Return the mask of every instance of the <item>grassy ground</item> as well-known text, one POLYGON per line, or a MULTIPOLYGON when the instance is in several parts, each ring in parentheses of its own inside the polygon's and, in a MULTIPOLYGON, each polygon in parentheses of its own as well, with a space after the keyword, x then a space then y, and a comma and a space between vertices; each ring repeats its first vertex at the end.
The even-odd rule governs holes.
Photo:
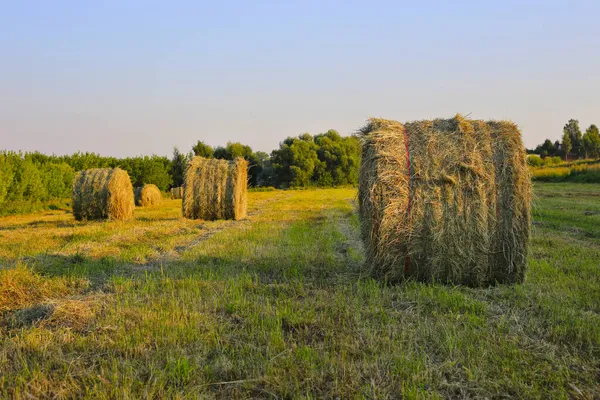
POLYGON ((479 289, 410 283, 387 288, 361 274, 362 255, 354 206, 355 190, 349 189, 250 193, 250 218, 237 222, 202 222, 180 219, 180 200, 168 200, 158 209, 137 209, 135 222, 78 223, 65 211, 57 210, 40 214, 0 218, 0 327, 0 398, 243 398, 382 398, 449 397, 592 398, 600 396, 600 190, 596 185, 538 184, 530 268, 525 285, 479 289))

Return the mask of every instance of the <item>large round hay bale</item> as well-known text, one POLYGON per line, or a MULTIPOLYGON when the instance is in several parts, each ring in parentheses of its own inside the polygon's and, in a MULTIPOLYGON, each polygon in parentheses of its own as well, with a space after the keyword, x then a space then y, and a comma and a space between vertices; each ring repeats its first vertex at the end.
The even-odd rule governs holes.
POLYGON ((74 180, 72 194, 72 204, 74 217, 78 220, 112 219, 117 220, 128 220, 133 217, 134 203, 134 197, 132 184, 127 172, 119 168, 107 169, 91 169, 78 172, 74 180))
POLYGON ((229 219, 237 220, 245 217, 247 208, 247 196, 248 166, 247 161, 242 158, 238 158, 232 161, 195 157, 187 163, 184 180, 184 189, 182 201, 182 208, 183 216, 190 219, 201 219, 206 220, 229 219))
POLYGON ((181 199, 183 195, 183 187, 175 187, 170 189, 170 195, 171 199, 181 199))
POLYGON ((468 120, 458 115, 454 118, 406 123, 372 118, 362 130, 363 151, 359 180, 359 208, 362 238, 365 246, 367 262, 374 276, 391 282, 410 279, 428 282, 438 282, 482 286, 497 283, 522 282, 525 273, 530 225, 531 186, 525 152, 518 128, 511 122, 488 122, 468 120))
POLYGON ((162 200, 162 195, 160 189, 156 185, 152 184, 146 184, 142 186, 137 188, 136 188, 134 193, 135 201, 135 206, 145 207, 159 205, 162 200))

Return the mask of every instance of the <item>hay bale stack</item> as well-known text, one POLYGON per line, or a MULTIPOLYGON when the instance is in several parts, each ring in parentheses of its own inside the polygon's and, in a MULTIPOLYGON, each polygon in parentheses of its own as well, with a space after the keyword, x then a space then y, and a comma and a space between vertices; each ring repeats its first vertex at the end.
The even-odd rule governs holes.
POLYGON ((135 189, 134 198, 135 196, 135 205, 142 207, 155 206, 160 204, 162 200, 162 195, 160 189, 156 185, 152 184, 146 184, 142 186, 135 189))
POLYGON ((248 166, 247 161, 240 157, 233 161, 195 157, 186 166, 182 207, 183 216, 190 219, 201 219, 206 220, 229 219, 237 220, 246 217, 247 201, 247 194, 248 166))
POLYGON ((422 281, 484 286, 489 284, 522 282, 525 273, 530 225, 531 186, 524 148, 518 128, 511 122, 489 122, 468 120, 458 115, 454 118, 412 122, 404 125, 399 122, 372 118, 362 130, 363 151, 359 180, 359 208, 362 238, 365 245, 367 262, 374 276, 392 282, 411 278, 422 281))
POLYGON ((132 184, 127 172, 119 168, 110 169, 106 168, 103 169, 91 169, 78 172, 74 180, 72 194, 72 205, 74 217, 78 220, 94 220, 101 219, 128 220, 133 217, 134 203, 134 197, 132 184))
POLYGON ((170 189, 170 195, 171 199, 181 199, 183 196, 183 187, 175 187, 170 189))

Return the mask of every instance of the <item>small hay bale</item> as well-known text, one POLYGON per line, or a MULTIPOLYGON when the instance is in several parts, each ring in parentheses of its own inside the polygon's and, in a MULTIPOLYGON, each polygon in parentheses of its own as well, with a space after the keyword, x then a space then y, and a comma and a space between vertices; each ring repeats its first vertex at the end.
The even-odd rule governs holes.
POLYGON ((128 220, 133 217, 134 203, 134 197, 132 184, 127 172, 119 168, 110 169, 106 168, 104 169, 91 169, 78 172, 74 180, 72 195, 72 203, 73 213, 76 220, 96 220, 100 219, 123 220, 128 220))
POLYGON ((183 187, 175 187, 170 189, 170 195, 171 199, 181 199, 183 196, 183 187))
POLYGON ((208 159, 197 156, 188 162, 185 173, 182 206, 183 216, 190 219, 214 220, 221 219, 229 219, 238 220, 246 217, 247 201, 248 162, 241 157, 231 161, 216 159, 208 159))
POLYGON ((483 286, 492 284, 521 282, 525 275, 530 224, 531 185, 525 152, 518 127, 511 122, 489 122, 468 120, 457 114, 456 118, 405 123, 372 118, 362 130, 363 150, 359 181, 359 209, 362 238, 365 246, 367 263, 375 277, 391 282, 412 279, 421 281, 483 286))
POLYGON ((142 207, 155 206, 160 204, 162 200, 162 194, 160 190, 156 185, 152 184, 146 184, 142 186, 135 189, 134 198, 135 196, 135 205, 142 207))

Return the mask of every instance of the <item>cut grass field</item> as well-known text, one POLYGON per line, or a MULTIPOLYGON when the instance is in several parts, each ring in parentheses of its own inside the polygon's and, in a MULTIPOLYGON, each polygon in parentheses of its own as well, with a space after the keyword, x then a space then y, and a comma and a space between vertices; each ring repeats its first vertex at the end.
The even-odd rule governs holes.
POLYGON ((353 189, 249 192, 249 217, 242 221, 193 222, 180 217, 181 200, 167 200, 158 208, 136 209, 134 221, 79 223, 63 210, 0 219, 0 398, 329 398, 504 397, 527 398, 597 398, 600 394, 600 192, 597 185, 559 184, 536 184, 535 220, 527 278, 523 285, 475 289, 411 283, 387 287, 361 273, 363 261, 353 189))

